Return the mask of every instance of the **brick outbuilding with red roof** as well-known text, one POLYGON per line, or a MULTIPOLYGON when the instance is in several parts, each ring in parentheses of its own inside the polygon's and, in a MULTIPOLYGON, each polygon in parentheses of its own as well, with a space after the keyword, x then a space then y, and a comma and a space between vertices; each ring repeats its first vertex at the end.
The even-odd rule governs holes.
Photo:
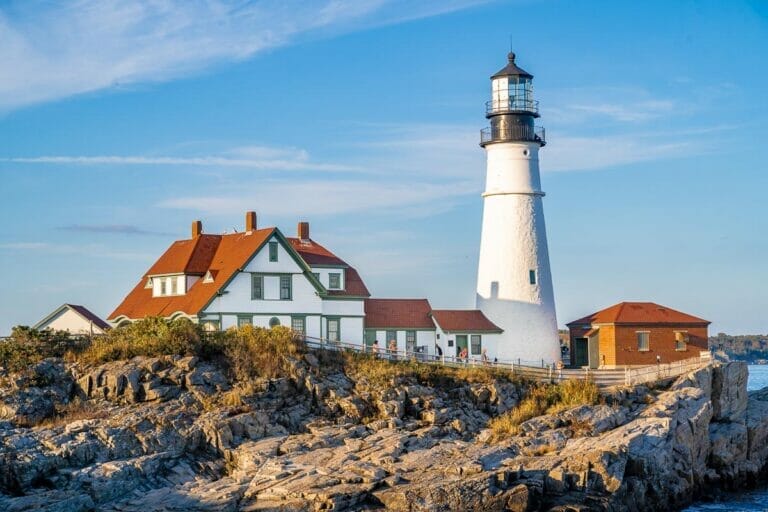
POLYGON ((709 321, 651 302, 623 302, 569 323, 571 362, 572 366, 596 368, 666 363, 698 356, 699 352, 708 350, 708 331, 709 321))

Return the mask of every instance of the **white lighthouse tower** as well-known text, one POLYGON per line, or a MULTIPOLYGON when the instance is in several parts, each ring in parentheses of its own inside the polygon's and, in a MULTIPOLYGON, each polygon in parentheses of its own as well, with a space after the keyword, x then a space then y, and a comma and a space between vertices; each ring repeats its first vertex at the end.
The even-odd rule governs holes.
POLYGON ((542 200, 545 192, 541 191, 538 152, 545 144, 544 128, 534 127, 534 119, 539 117, 538 104, 533 97, 532 75, 515 65, 515 53, 510 53, 505 67, 492 76, 491 100, 486 103, 486 114, 491 126, 481 131, 481 145, 487 152, 487 168, 477 286, 476 306, 491 320, 503 329, 496 346, 496 356, 500 360, 520 360, 525 364, 560 361, 560 351, 542 200))

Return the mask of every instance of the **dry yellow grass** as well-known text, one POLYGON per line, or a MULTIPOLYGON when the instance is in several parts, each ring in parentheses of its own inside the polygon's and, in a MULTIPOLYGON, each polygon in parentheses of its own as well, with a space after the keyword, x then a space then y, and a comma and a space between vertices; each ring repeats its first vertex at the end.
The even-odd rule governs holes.
POLYGON ((598 389, 594 382, 586 380, 570 380, 557 384, 543 384, 533 385, 529 390, 527 395, 516 407, 505 413, 492 419, 488 424, 493 434, 491 441, 499 441, 519 433, 519 426, 524 422, 538 416, 556 413, 565 409, 581 405, 598 403, 600 397, 598 389))
POLYGON ((55 415, 40 422, 37 426, 45 428, 54 428, 60 426, 66 425, 75 421, 92 419, 105 418, 109 416, 108 411, 102 406, 98 406, 92 402, 76 399, 58 408, 55 415))

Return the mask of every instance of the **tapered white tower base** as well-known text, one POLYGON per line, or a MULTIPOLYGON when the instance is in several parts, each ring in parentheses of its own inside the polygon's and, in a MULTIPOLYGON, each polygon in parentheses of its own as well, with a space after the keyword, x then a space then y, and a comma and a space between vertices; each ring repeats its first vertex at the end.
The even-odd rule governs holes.
POLYGON ((497 342, 496 356, 501 361, 518 360, 530 364, 553 363, 561 359, 542 200, 538 161, 539 142, 516 141, 490 143, 485 146, 487 153, 487 172, 478 275, 476 305, 492 321, 504 330, 497 342))

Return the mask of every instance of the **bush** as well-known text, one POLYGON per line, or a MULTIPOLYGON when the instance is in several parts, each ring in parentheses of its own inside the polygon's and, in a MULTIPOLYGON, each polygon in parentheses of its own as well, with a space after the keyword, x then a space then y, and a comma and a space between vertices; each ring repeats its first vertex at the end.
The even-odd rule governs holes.
POLYGON ((139 321, 113 329, 103 336, 95 339, 93 343, 80 354, 75 354, 75 359, 88 363, 94 364, 117 360, 130 359, 136 356, 147 356, 152 357, 164 355, 196 355, 202 351, 201 334, 200 327, 189 320, 184 318, 168 321, 160 317, 148 317, 139 321))
POLYGON ((69 350, 73 348, 82 347, 85 340, 81 337, 71 335, 67 331, 37 330, 27 326, 14 326, 11 335, 6 341, 0 341, 0 367, 12 372, 20 372, 43 359, 49 357, 61 357, 69 350))
POLYGON ((531 387, 526 396, 516 407, 490 421, 489 426, 493 434, 492 440, 498 441, 519 433, 519 425, 532 418, 546 414, 552 414, 576 406, 597 404, 600 398, 599 391, 595 383, 589 380, 579 380, 573 379, 557 384, 538 384, 531 387))
POLYGON ((287 375, 290 366, 289 360, 297 358, 306 352, 306 347, 303 341, 295 335, 291 329, 280 326, 269 329, 247 325, 239 328, 232 328, 225 332, 223 343, 223 353, 233 376, 237 380, 248 380, 256 377, 273 378, 287 375))

